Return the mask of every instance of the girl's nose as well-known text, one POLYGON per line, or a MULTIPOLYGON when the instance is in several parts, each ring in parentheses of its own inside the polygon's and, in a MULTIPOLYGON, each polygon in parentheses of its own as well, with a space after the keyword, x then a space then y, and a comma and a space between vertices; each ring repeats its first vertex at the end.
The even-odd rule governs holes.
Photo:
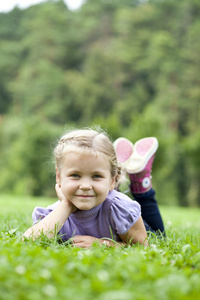
POLYGON ((79 188, 83 190, 88 190, 92 189, 92 186, 88 180, 83 181, 80 185, 79 188))

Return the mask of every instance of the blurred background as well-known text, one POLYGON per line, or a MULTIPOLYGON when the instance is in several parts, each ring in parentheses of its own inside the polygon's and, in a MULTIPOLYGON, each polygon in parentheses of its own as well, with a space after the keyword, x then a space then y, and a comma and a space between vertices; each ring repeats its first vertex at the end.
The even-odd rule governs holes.
POLYGON ((72 10, 63 0, 53 1, 41 1, 43 2, 24 8, 16 7, 6 12, 0 12, 0 194, 27 195, 55 197, 54 185, 55 181, 53 154, 53 149, 59 137, 66 129, 87 126, 99 125, 108 132, 113 141, 121 135, 134 142, 146 136, 156 136, 159 141, 159 147, 153 167, 153 185, 156 190, 159 203, 167 205, 200 206, 200 47, 200 0, 86 0, 78 9, 72 10))

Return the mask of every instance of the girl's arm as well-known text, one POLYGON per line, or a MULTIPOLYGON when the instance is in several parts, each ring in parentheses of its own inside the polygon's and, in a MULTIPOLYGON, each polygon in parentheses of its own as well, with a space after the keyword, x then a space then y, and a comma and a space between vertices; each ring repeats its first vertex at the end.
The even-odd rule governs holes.
POLYGON ((138 243, 138 242, 142 245, 148 246, 147 233, 141 216, 136 223, 131 227, 127 233, 123 235, 119 235, 119 236, 122 241, 123 242, 115 242, 109 239, 99 239, 91 236, 77 235, 70 239, 74 247, 88 248, 91 247, 93 243, 98 242, 99 244, 103 244, 109 247, 118 247, 119 245, 134 244, 138 243))
POLYGON ((133 244, 140 243, 141 245, 148 246, 148 244, 147 233, 141 216, 136 223, 130 228, 126 234, 120 235, 119 236, 123 242, 124 241, 127 245, 128 243, 133 244))
POLYGON ((56 208, 43 219, 28 229, 23 235, 23 237, 31 237, 35 238, 39 236, 42 232, 48 237, 53 237, 57 234, 64 224, 70 215, 70 214, 76 210, 75 206, 72 203, 65 199, 59 186, 56 183, 56 190, 60 203, 56 208))

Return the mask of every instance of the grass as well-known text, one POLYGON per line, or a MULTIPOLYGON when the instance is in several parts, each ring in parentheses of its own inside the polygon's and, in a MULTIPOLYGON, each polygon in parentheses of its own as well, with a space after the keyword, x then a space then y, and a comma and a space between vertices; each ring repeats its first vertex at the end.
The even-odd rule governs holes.
POLYGON ((150 239, 151 246, 147 248, 138 245, 121 248, 108 248, 96 245, 92 248, 85 250, 59 244, 55 240, 39 239, 34 242, 30 241, 22 242, 21 235, 31 224, 31 215, 34 205, 47 206, 53 200, 42 198, 28 198, 0 195, 0 300, 6 300, 59 299, 86 300, 182 300, 200 299, 200 209, 169 207, 161 207, 161 212, 164 218, 167 235, 165 240, 154 237, 150 239))

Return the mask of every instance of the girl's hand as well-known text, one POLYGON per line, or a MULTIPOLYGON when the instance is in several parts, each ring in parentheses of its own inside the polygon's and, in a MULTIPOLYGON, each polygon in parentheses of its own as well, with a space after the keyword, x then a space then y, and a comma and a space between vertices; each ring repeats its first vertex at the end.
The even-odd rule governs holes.
POLYGON ((91 247, 94 242, 99 241, 99 239, 91 236, 78 235, 74 236, 74 237, 70 239, 74 247, 86 248, 84 249, 86 249, 91 247))
POLYGON ((99 239, 91 236, 77 235, 70 239, 70 240, 72 244, 74 247, 85 248, 85 249, 90 248, 93 244, 94 242, 98 242, 100 246, 101 245, 104 245, 108 247, 118 247, 123 246, 126 244, 123 242, 113 242, 109 240, 105 239, 99 239))
POLYGON ((68 199, 67 200, 63 193, 60 185, 57 183, 55 186, 55 188, 58 198, 61 202, 65 202, 68 203, 69 207, 72 209, 72 213, 76 211, 77 210, 77 206, 76 208, 68 199))

